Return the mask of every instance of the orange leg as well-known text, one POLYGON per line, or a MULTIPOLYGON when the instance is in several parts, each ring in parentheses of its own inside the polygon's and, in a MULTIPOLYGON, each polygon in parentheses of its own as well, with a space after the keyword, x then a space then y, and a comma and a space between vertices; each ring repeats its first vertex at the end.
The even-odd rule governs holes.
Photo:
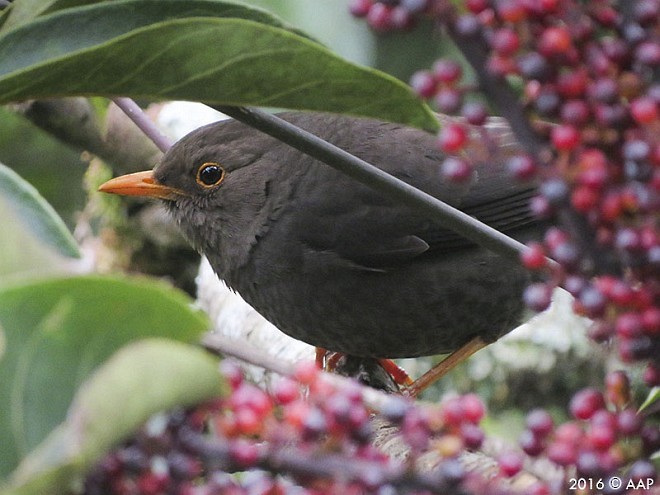
POLYGON ((325 349, 320 347, 316 347, 315 352, 315 362, 318 368, 323 370, 325 366, 326 355, 327 356, 329 352, 325 349))
POLYGON ((391 359, 379 359, 378 362, 386 372, 390 374, 395 383, 406 388, 412 386, 414 383, 412 379, 404 369, 398 365, 391 359))
POLYGON ((424 390, 441 378, 448 372, 456 366, 489 344, 479 337, 475 337, 458 349, 450 354, 449 356, 425 373, 408 387, 406 389, 404 393, 409 396, 416 397, 424 390))

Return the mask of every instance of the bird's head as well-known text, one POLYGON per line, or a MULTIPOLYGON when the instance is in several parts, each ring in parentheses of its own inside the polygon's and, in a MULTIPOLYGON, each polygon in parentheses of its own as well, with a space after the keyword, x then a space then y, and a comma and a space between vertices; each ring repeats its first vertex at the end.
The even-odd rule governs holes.
POLYGON ((265 170, 271 161, 268 157, 269 143, 261 141, 270 139, 235 122, 220 122, 201 127, 184 137, 169 149, 158 166, 153 170, 124 175, 107 181, 99 187, 100 191, 114 194, 162 199, 184 234, 197 250, 209 256, 230 257, 241 263, 246 253, 266 227, 268 208, 263 208, 268 201, 271 190, 270 181, 277 175, 275 170, 265 170))

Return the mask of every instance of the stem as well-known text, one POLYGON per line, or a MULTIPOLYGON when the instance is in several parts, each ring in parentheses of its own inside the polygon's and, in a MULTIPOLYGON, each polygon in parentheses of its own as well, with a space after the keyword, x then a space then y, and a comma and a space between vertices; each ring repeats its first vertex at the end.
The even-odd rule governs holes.
POLYGON ((390 199, 398 201, 423 213, 479 245, 512 260, 519 260, 520 253, 527 249, 525 245, 493 228, 400 180, 366 162, 304 130, 297 127, 276 116, 251 108, 216 105, 214 108, 245 124, 255 128, 323 162, 365 184, 388 195, 390 199))
POLYGON ((143 110, 132 99, 125 97, 116 97, 111 100, 144 132, 144 134, 152 140, 157 147, 164 153, 173 145, 172 141, 161 132, 151 119, 149 119, 143 110))

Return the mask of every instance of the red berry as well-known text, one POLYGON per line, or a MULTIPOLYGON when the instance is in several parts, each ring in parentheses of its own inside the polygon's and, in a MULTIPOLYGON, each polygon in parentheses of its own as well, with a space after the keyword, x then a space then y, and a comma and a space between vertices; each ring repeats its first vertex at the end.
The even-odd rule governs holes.
POLYGON ((462 103, 463 94, 455 88, 451 87, 442 87, 437 92, 434 100, 440 112, 448 114, 456 114, 462 103))
POLYGON ((228 402, 229 406, 235 411, 243 409, 251 409, 259 417, 263 417, 271 412, 273 405, 270 396, 257 386, 247 383, 242 383, 231 395, 228 402))
POLYGON ((573 464, 577 461, 577 450, 573 444, 571 443, 560 441, 553 441, 548 446, 546 450, 548 458, 553 462, 561 466, 567 466, 573 464))
POLYGON ((478 449, 483 443, 485 435, 482 429, 476 425, 471 423, 463 423, 460 427, 460 435, 466 447, 470 449, 478 449))
POLYGON ((653 67, 660 65, 660 44, 654 41, 647 41, 639 44, 635 50, 635 59, 642 64, 647 65, 653 67))
POLYGON ((585 70, 579 69, 578 70, 565 72, 561 73, 558 77, 556 88, 557 88, 558 93, 566 98, 580 98, 585 93, 588 83, 588 76, 585 70))
POLYGON ((556 227, 551 227, 547 229, 544 237, 544 241, 550 250, 554 250, 560 245, 569 242, 570 238, 568 234, 564 231, 556 227))
POLYGON ((547 436, 554 429, 554 423, 550 414, 546 411, 542 409, 534 409, 527 414, 526 421, 526 427, 536 436, 542 438, 547 436))
POLYGON ((633 117, 639 124, 650 124, 658 119, 658 106, 654 99, 649 97, 640 97, 631 102, 630 110, 633 117))
POLYGON ((538 49, 540 53, 546 56, 553 56, 563 54, 569 51, 572 45, 571 36, 567 28, 558 26, 560 27, 547 27, 542 33, 538 43, 538 49))
POLYGON ((615 324, 615 329, 618 336, 622 338, 635 338, 641 336, 642 332, 642 324, 641 317, 638 313, 628 312, 620 315, 618 317, 615 324))
POLYGON ((383 32, 389 31, 393 28, 392 19, 392 12, 393 8, 382 3, 375 3, 370 8, 366 16, 367 23, 376 31, 383 32))
POLYGON ((490 43, 494 51, 500 55, 505 56, 513 55, 520 47, 520 40, 518 34, 513 29, 506 27, 499 29, 494 33, 490 43))
POLYGON ((528 180, 534 177, 537 171, 537 167, 532 157, 528 155, 516 155, 507 161, 507 171, 518 180, 528 180))
POLYGON ((543 311, 549 307, 552 299, 552 287, 551 287, 545 283, 535 283, 528 286, 523 293, 523 299, 526 305, 531 309, 538 312, 543 311))
POLYGON ((373 4, 373 0, 352 0, 349 4, 349 10, 352 15, 356 17, 365 17, 368 13, 373 4))
POLYGON ((604 425, 591 425, 586 434, 586 441, 594 448, 600 451, 607 450, 613 445, 616 440, 616 432, 614 429, 604 425))
POLYGON ((450 426, 457 426, 461 424, 465 417, 465 412, 463 403, 460 397, 453 397, 441 403, 441 413, 444 423, 450 426))
POLYGON ((433 66, 432 71, 437 80, 446 84, 452 84, 458 81, 462 76, 462 68, 457 62, 447 59, 438 59, 433 66))
POLYGON ((232 461, 242 468, 247 468, 255 465, 259 458, 259 448, 253 443, 241 438, 231 441, 229 448, 229 455, 232 461))
POLYGON ((591 210, 599 203, 600 197, 597 191, 591 188, 583 186, 580 186, 573 190, 571 197, 571 205, 579 212, 585 213, 591 210))
POLYGON ((653 363, 649 363, 644 370, 643 375, 643 381, 647 386, 652 387, 660 386, 660 367, 653 363))
POLYGON ((449 124, 444 126, 440 132, 438 138, 438 143, 441 150, 447 153, 454 153, 462 149, 467 142, 468 136, 466 128, 459 124, 449 124))
POLYGON ((583 125, 589 120, 590 114, 589 106, 582 100, 568 100, 563 104, 560 110, 560 117, 564 124, 570 124, 578 126, 583 125))
POLYGON ((537 456, 541 454, 545 448, 543 440, 535 435, 532 431, 528 430, 524 430, 519 438, 519 444, 522 450, 527 454, 531 456, 537 456))
POLYGON ((410 81, 410 85, 419 96, 423 98, 429 98, 435 95, 437 84, 433 74, 429 71, 418 71, 413 74, 410 81))
POLYGON ((587 388, 577 392, 570 401, 569 408, 574 418, 585 420, 591 418, 596 411, 603 408, 605 404, 603 396, 601 392, 592 388, 587 388))
POLYGON ((514 23, 520 22, 525 18, 526 14, 525 10, 518 0, 499 0, 496 5, 496 9, 497 13, 502 20, 507 22, 514 23))
POLYGON ((575 422, 567 422, 563 423, 556 428, 553 440, 559 442, 563 442, 574 446, 579 444, 582 440, 583 434, 581 427, 575 422))
POLYGON ((628 436, 637 435, 641 430, 644 423, 643 419, 634 408, 626 408, 619 412, 617 416, 617 425, 620 432, 624 435, 628 436))
POLYGON ((486 122, 488 115, 487 109, 480 103, 473 102, 469 102, 464 104, 461 110, 461 114, 466 120, 469 124, 478 126, 482 125, 486 122))
POLYGON ((450 156, 443 161, 441 165, 441 172, 444 177, 451 182, 460 183, 466 182, 472 177, 472 168, 468 162, 462 159, 452 156, 450 156))
POLYGON ((573 126, 566 124, 562 124, 552 129, 551 134, 551 139, 553 144, 558 150, 565 151, 569 151, 577 147, 581 140, 579 131, 573 126))
POLYGON ((273 395, 276 401, 280 404, 288 404, 299 398, 300 392, 300 387, 297 382, 286 377, 282 377, 275 385, 273 391, 273 395))
POLYGON ((511 477, 519 473, 523 466, 523 460, 521 456, 517 453, 513 452, 506 452, 497 457, 498 463, 500 471, 503 475, 507 477, 511 477))
POLYGON ((460 399, 464 414, 464 419, 469 422, 477 424, 481 421, 485 413, 485 407, 480 397, 473 393, 462 396, 460 399))
POLYGON ((527 246, 526 250, 521 253, 521 261, 526 268, 530 270, 538 270, 547 266, 547 261, 545 251, 542 244, 539 242, 530 242, 527 246))
POLYGON ((489 5, 489 0, 467 0, 466 5, 467 9, 474 14, 478 14, 485 10, 489 5))
POLYGON ((487 68, 490 73, 497 77, 502 77, 516 72, 516 63, 512 58, 508 57, 501 56, 497 54, 492 54, 489 58, 487 62, 487 68))
POLYGON ((313 383, 318 377, 320 373, 319 369, 314 361, 302 361, 296 365, 294 373, 294 378, 302 384, 309 385, 313 383))
POLYGON ((649 307, 641 313, 641 323, 644 333, 651 336, 658 336, 660 333, 660 308, 656 307, 649 307))
POLYGON ((230 387, 235 390, 243 383, 243 375, 242 371, 240 367, 236 362, 229 359, 224 359, 220 364, 220 372, 229 382, 230 387))

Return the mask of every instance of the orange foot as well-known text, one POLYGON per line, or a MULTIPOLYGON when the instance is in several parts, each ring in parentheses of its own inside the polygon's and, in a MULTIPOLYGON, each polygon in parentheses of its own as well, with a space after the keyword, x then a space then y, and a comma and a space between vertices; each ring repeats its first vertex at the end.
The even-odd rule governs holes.
POLYGON ((416 397, 424 390, 441 378, 457 365, 488 344, 477 336, 452 353, 448 357, 425 373, 419 378, 413 381, 406 371, 390 359, 361 358, 327 350, 322 348, 316 347, 316 363, 319 368, 328 371, 355 378, 368 385, 390 392, 397 392, 407 396, 416 397))

